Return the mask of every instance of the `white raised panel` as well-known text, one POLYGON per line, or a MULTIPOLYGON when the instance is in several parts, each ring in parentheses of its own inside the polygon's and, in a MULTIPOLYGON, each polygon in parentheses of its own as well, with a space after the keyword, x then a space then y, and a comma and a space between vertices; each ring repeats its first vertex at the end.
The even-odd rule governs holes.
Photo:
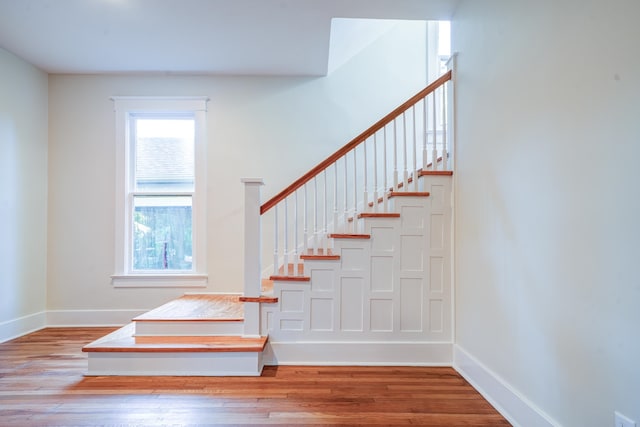
POLYGON ((400 210, 401 218, 401 226, 403 230, 411 229, 412 230, 420 230, 424 228, 424 224, 426 215, 426 209, 422 206, 402 206, 400 210))
POLYGON ((381 252, 393 252, 394 248, 395 233, 393 227, 376 227, 372 226, 370 231, 371 237, 371 245, 372 251, 381 252))
POLYGON ((357 271, 362 271, 367 264, 365 261, 365 250, 358 248, 343 248, 341 251, 341 266, 342 270, 357 271))
POLYGON ((272 331, 273 329, 273 312, 271 311, 267 311, 266 313, 265 326, 267 331, 272 331))
POLYGON ((429 283, 431 292, 442 293, 444 290, 444 257, 430 257, 429 264, 430 264, 429 271, 430 279, 429 283))
POLYGON ((280 330, 285 331, 303 331, 303 322, 302 320, 290 319, 281 319, 280 322, 280 330))
POLYGON ((311 322, 310 329, 313 331, 331 331, 334 329, 333 324, 333 299, 317 298, 312 298, 310 307, 311 313, 311 322))
POLYGON ((372 299, 370 302, 370 324, 371 331, 378 332, 389 332, 393 331, 393 300, 385 299, 372 299))
POLYGON ((363 278, 342 278, 341 285, 341 305, 340 309, 341 317, 341 331, 363 331, 363 278))
POLYGON ((444 215, 440 214, 431 214, 430 247, 432 249, 440 249, 444 248, 445 242, 445 234, 444 219, 444 215))
POLYGON ((422 236, 401 236, 401 270, 412 270, 414 271, 423 269, 423 254, 424 246, 422 236))
POLYGON ((423 279, 406 279, 400 279, 400 331, 422 331, 423 309, 423 279))
POLYGON ((430 194, 431 204, 433 211, 440 211, 444 209, 447 204, 446 195, 447 193, 444 185, 432 185, 429 190, 430 194))
POLYGON ((371 256, 371 290, 374 292, 392 291, 394 287, 393 256, 371 256))
POLYGON ((310 270, 311 284, 311 291, 316 292, 329 292, 334 290, 334 286, 335 275, 333 270, 329 269, 319 269, 313 268, 310 270))
POLYGON ((436 333, 443 332, 444 328, 444 323, 443 300, 431 300, 429 305, 430 331, 436 333))
POLYGON ((304 291, 283 290, 281 293, 281 311, 284 313, 302 313, 304 310, 304 291))

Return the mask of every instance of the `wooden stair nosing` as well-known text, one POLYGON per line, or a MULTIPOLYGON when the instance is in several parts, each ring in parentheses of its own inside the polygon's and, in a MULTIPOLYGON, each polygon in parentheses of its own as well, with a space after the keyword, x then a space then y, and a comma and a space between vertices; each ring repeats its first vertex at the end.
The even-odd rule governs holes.
POLYGON ((255 303, 268 303, 266 304, 276 303, 279 301, 278 297, 269 296, 263 295, 264 296, 256 297, 245 297, 247 296, 240 297, 240 302, 255 303))
POLYGON ((338 260, 340 259, 340 255, 301 255, 300 258, 304 260, 338 260))
POLYGON ((429 197, 431 193, 427 192, 403 192, 393 191, 389 193, 388 197, 389 199, 395 197, 429 197))
POLYGON ((310 281, 311 278, 307 276, 297 276, 277 275, 273 275, 268 279, 275 281, 285 281, 302 282, 306 282, 310 281))
POLYGON ((357 215, 359 219, 364 218, 399 218, 401 214, 397 213, 382 213, 368 212, 364 212, 357 215))
POLYGON ((372 235, 368 234, 348 234, 332 233, 334 234, 329 234, 328 238, 341 239, 370 239, 372 235))
POLYGON ((420 176, 451 176, 453 175, 453 171, 445 170, 422 170, 417 174, 420 176))

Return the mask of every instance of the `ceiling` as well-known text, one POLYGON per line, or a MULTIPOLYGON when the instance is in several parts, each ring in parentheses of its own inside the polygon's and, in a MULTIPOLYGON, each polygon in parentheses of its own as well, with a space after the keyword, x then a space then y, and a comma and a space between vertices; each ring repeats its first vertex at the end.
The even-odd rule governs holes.
POLYGON ((251 75, 289 75, 314 76, 327 74, 332 18, 404 19, 421 20, 449 19, 458 0, 0 0, 0 46, 49 73, 173 73, 251 75))

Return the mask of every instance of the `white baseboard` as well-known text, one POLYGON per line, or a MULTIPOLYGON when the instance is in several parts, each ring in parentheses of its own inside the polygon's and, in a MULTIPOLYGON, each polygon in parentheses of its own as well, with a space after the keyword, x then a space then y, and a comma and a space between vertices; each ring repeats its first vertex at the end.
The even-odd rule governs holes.
POLYGON ((131 322, 133 318, 142 314, 147 310, 139 310, 50 310, 46 312, 46 325, 50 327, 72 327, 95 326, 122 326, 131 322))
POLYGON ((0 342, 8 341, 43 328, 47 326, 46 317, 46 312, 42 311, 31 315, 25 316, 0 323, 0 342))
POLYGON ((559 427, 562 425, 550 417, 511 386, 458 345, 454 345, 453 352, 453 366, 461 375, 515 427, 559 427))
POLYGON ((392 366, 452 366, 452 343, 404 342, 273 342, 269 341, 265 350, 264 359, 265 365, 303 365, 392 366))

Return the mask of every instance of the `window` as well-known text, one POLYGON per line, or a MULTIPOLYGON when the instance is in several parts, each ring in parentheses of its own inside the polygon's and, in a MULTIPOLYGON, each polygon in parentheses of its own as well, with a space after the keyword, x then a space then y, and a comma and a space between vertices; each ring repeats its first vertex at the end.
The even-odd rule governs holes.
POLYGON ((116 144, 116 258, 115 273, 112 277, 114 286, 206 286, 205 179, 205 137, 204 124, 207 98, 147 98, 115 97, 117 139, 116 144))

